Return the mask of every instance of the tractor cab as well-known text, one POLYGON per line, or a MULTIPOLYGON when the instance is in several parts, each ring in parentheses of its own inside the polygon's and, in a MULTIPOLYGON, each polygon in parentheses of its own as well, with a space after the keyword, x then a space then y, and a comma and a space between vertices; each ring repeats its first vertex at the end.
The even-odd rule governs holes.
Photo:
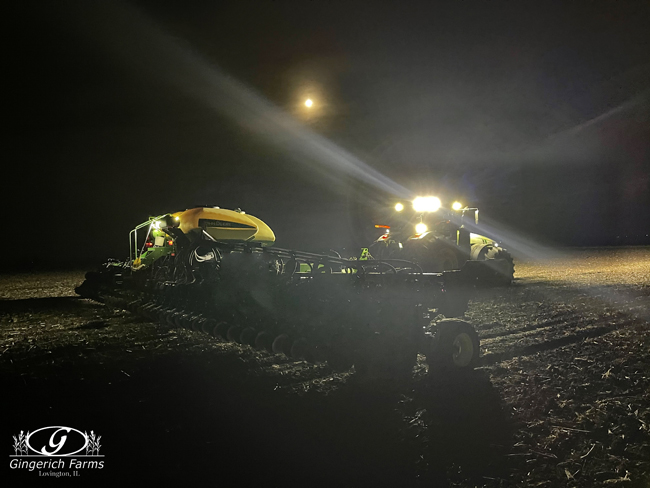
POLYGON ((175 253, 175 244, 174 239, 161 228, 161 222, 160 217, 152 217, 144 224, 148 224, 148 230, 143 243, 142 247, 138 250, 137 233, 137 227, 132 233, 132 237, 135 241, 136 246, 134 256, 132 253, 133 265, 134 269, 149 265, 161 257, 175 253))

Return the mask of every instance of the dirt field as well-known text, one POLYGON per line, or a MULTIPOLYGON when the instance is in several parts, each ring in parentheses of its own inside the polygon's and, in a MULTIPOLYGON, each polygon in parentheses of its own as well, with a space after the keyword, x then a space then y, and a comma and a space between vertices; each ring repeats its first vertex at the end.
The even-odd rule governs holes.
MULTIPOLYGON (((571 250, 545 262, 516 262, 516 282, 512 287, 478 290, 467 315, 481 336, 482 367, 466 377, 431 378, 421 362, 409 384, 379 386, 362 383, 352 373, 332 374, 326 366, 297 363, 187 331, 150 323, 96 303, 75 297, 73 289, 83 280, 83 272, 0 276, 0 376, 4 393, 6 455, 13 455, 12 435, 50 425, 68 426, 102 435, 103 470, 82 470, 84 481, 93 485, 135 481, 204 481, 226 486, 260 483, 265 486, 540 486, 545 487, 650 486, 650 248, 571 250)), ((43 474, 4 467, 1 476, 26 481, 43 474)))

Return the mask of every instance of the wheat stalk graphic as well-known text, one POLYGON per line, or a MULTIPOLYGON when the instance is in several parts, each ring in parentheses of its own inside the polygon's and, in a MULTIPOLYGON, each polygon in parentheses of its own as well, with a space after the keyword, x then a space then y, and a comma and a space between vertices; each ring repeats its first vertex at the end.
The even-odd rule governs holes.
POLYGON ((89 436, 84 430, 84 434, 88 440, 86 447, 86 455, 98 455, 101 446, 100 442, 101 436, 96 436, 92 429, 89 436))
POLYGON ((23 431, 20 431, 18 438, 16 436, 12 436, 14 440, 13 447, 16 455, 27 455, 28 451, 26 440, 29 435, 29 430, 25 435, 23 431))

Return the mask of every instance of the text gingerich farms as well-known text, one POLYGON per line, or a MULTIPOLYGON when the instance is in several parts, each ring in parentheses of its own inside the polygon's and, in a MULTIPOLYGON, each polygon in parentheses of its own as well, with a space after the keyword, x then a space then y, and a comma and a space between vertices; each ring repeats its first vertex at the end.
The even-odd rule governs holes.
POLYGON ((40 460, 27 460, 14 458, 10 460, 10 469, 27 469, 30 471, 45 469, 104 469, 104 460, 79 460, 74 458, 64 459, 60 458, 56 459, 40 460))

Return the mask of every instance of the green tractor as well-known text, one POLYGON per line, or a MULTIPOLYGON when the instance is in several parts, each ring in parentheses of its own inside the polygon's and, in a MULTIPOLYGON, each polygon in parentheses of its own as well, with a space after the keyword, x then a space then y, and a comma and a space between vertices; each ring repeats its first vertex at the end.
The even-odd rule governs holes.
POLYGON ((417 263, 424 272, 440 272, 460 269, 470 262, 479 282, 492 285, 509 285, 514 278, 514 264, 512 256, 493 239, 470 232, 465 225, 470 217, 476 225, 478 221, 478 209, 465 207, 457 201, 449 208, 444 208, 439 197, 417 197, 412 203, 412 211, 408 210, 403 202, 397 202, 387 224, 379 224, 374 227, 384 231, 373 243, 368 250, 372 258, 380 260, 401 259, 417 263))

